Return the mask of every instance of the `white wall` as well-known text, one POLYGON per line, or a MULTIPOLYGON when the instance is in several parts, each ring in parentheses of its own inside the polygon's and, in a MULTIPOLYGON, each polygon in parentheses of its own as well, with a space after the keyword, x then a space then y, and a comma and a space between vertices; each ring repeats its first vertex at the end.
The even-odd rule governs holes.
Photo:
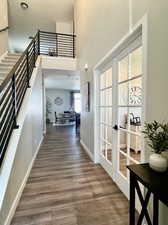
MULTIPOLYGON (((83 84, 89 80, 91 84, 91 113, 82 112, 81 131, 81 138, 90 151, 94 154, 94 114, 93 105, 94 101, 93 90, 93 69, 97 62, 104 57, 106 53, 116 45, 131 29, 138 21, 141 18, 147 13, 148 25, 147 35, 148 33, 147 60, 148 68, 146 86, 147 91, 146 96, 146 120, 149 121, 153 120, 168 121, 167 87, 168 83, 167 57, 168 47, 167 43, 168 37, 168 29, 166 29, 168 25, 167 18, 168 6, 168 2, 164 0, 157 1, 154 5, 153 0, 105 0, 107 1, 95 0, 90 1, 76 0, 75 18, 77 39, 77 51, 78 65, 81 71, 81 93, 83 88, 83 84), (89 69, 87 73, 83 70, 85 63, 88 63, 89 69)), ((158 224, 163 225, 168 224, 168 219, 165 217, 163 221, 158 224)), ((168 214, 163 212, 165 216, 168 214)), ((146 155, 146 159, 148 159, 147 154, 146 155)))
POLYGON ((76 64, 76 59, 72 58, 65 57, 67 58, 61 57, 55 57, 45 56, 41 56, 42 58, 42 68, 45 69, 49 69, 66 70, 76 70, 77 65, 76 64))
POLYGON ((50 100, 52 106, 51 107, 51 114, 49 114, 49 118, 51 122, 55 122, 55 112, 57 112, 57 114, 62 113, 65 111, 69 111, 70 109, 70 91, 65 90, 51 89, 46 89, 46 100, 49 99, 49 102, 50 100), (59 105, 56 105, 54 101, 57 97, 59 97, 63 100, 63 104, 58 106, 59 105))
POLYGON ((18 118, 19 129, 13 131, 7 151, 5 156, 3 165, 1 169, 0 178, 0 225, 6 225, 10 224, 10 220, 13 215, 16 205, 18 202, 21 192, 22 191, 34 159, 39 148, 41 142, 43 138, 43 117, 42 80, 42 74, 39 59, 38 62, 37 67, 33 72, 30 84, 31 88, 27 90, 18 118))
POLYGON ((0 19, 1 17, 0 24, 0 29, 2 29, 8 26, 8 14, 7 9, 8 11, 7 6, 7 0, 0 0, 0 6, 1 4, 0 11, 0 19))
MULTIPOLYGON (((0 0, 0 30, 3 29, 8 26, 8 15, 7 0, 0 0)), ((8 47, 8 31, 2 31, 4 32, 0 32, 0 56, 7 51, 8 47)))
POLYGON ((81 71, 81 93, 83 93, 83 87, 86 82, 89 81, 91 86, 91 111, 87 112, 83 111, 82 115, 81 126, 81 136, 82 140, 88 148, 93 154, 94 150, 94 114, 93 103, 94 99, 93 92, 93 68, 96 64, 128 31, 129 27, 129 9, 128 0, 108 0, 103 2, 100 0, 87 1, 77 0, 75 8, 75 17, 77 41, 77 52, 78 66, 81 71), (84 70, 84 66, 87 62, 89 69, 86 73, 84 70), (117 17, 117 23, 115 22, 117 17))
POLYGON ((56 32, 58 33, 69 34, 73 34, 73 21, 68 21, 70 22, 56 22, 56 32))
POLYGON ((56 24, 55 26, 56 21, 59 22, 69 22, 73 20, 73 6, 74 0, 69 0, 59 1, 49 0, 45 1, 39 0, 33 0, 25 1, 29 4, 29 8, 27 10, 23 10, 20 6, 20 1, 8 0, 9 4, 9 24, 11 28, 10 31, 10 45, 12 49, 18 51, 22 51, 25 49, 28 42, 28 37, 34 35, 37 31, 38 29, 53 32, 57 31, 56 30, 56 24))

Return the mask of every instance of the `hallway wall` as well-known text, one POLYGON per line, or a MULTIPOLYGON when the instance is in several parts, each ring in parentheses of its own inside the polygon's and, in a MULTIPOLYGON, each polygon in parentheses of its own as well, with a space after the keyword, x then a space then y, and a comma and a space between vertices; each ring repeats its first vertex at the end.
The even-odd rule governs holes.
POLYGON ((100 0, 87 1, 77 0, 75 8, 75 18, 77 38, 77 50, 78 66, 81 72, 81 92, 83 93, 84 84, 88 81, 90 82, 91 98, 91 107, 90 112, 84 112, 84 106, 82 106, 81 134, 81 138, 87 147, 94 154, 94 116, 93 105, 94 101, 93 90, 93 68, 100 59, 126 34, 129 28, 129 7, 128 0, 108 0, 103 2, 100 0), (87 62, 89 68, 87 72, 84 71, 84 66, 87 62))
MULTIPOLYGON (((164 0, 159 1, 154 4, 152 0, 105 0, 107 1, 95 0, 89 1, 77 0, 75 8, 75 18, 77 38, 77 46, 78 66, 81 72, 81 92, 83 92, 83 84, 89 81, 91 84, 91 112, 82 112, 81 133, 81 139, 93 155, 94 153, 94 111, 93 106, 94 102, 93 89, 93 69, 100 59, 102 59, 108 51, 112 49, 129 30, 146 14, 148 19, 148 27, 147 34, 148 32, 147 61, 148 67, 146 85, 146 120, 149 121, 153 120, 168 121, 167 87, 168 83, 167 68, 167 58, 168 46, 167 42, 168 38, 168 32, 167 28, 168 24, 167 20, 168 2, 164 0), (84 70, 84 66, 87 62, 89 69, 86 73, 84 70)), ((148 159, 148 151, 146 151, 146 159, 148 159)), ((162 225, 164 223, 161 222, 158 224, 162 225)), ((161 212, 165 215, 164 211, 161 212)))
POLYGON ((14 130, 10 140, 8 148, 5 157, 4 162, 1 168, 0 179, 0 225, 9 225, 16 207, 24 186, 27 179, 34 159, 42 141, 43 137, 43 114, 42 83, 42 73, 41 69, 39 65, 39 57, 36 69, 34 69, 31 79, 30 84, 31 88, 27 90, 17 121, 19 125, 19 129, 14 130), (2 189, 5 189, 5 193, 2 192, 2 189), (9 167, 10 169, 9 174, 8 173, 9 167))
MULTIPOLYGON (((3 29, 8 26, 8 13, 7 4, 7 0, 0 0, 0 29, 3 29)), ((0 32, 0 56, 7 51, 8 47, 8 31, 2 31, 4 32, 0 32)))

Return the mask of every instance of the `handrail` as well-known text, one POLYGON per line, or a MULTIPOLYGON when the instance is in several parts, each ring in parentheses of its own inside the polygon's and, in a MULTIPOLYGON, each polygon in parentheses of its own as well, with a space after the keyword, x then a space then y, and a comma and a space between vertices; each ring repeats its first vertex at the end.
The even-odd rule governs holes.
POLYGON ((72 36, 76 37, 76 35, 75 34, 71 34, 57 33, 45 31, 40 30, 41 33, 46 33, 47 35, 47 33, 51 34, 55 34, 67 36, 72 36))
POLYGON ((6 27, 2 29, 0 29, 0 32, 3 32, 9 29, 9 26, 6 27))

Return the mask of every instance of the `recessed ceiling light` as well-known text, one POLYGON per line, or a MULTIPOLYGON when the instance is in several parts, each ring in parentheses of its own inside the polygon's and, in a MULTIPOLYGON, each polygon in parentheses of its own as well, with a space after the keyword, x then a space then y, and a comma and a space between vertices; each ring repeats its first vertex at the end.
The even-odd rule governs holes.
POLYGON ((21 2, 20 4, 21 8, 25 10, 28 9, 29 6, 28 5, 26 2, 21 2))

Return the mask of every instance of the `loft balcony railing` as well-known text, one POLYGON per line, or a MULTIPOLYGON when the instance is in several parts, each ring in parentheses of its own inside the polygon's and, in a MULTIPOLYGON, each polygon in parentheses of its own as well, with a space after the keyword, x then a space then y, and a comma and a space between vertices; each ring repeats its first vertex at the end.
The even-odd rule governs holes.
POLYGON ((66 34, 56 33, 41 31, 39 32, 40 48, 40 54, 54 56, 59 57, 57 56, 64 57, 70 57, 75 58, 75 35, 66 34))
POLYGON ((27 88, 30 88, 30 81, 33 70, 35 66, 38 55, 42 54, 43 55, 47 55, 55 57, 70 57, 75 58, 75 35, 62 34, 58 33, 54 33, 42 31, 38 31, 36 35, 32 39, 32 40, 27 48, 23 53, 13 68, 6 77, 0 86, 0 165, 1 167, 6 152, 13 129, 19 129, 19 124, 17 123, 17 119, 27 88))

